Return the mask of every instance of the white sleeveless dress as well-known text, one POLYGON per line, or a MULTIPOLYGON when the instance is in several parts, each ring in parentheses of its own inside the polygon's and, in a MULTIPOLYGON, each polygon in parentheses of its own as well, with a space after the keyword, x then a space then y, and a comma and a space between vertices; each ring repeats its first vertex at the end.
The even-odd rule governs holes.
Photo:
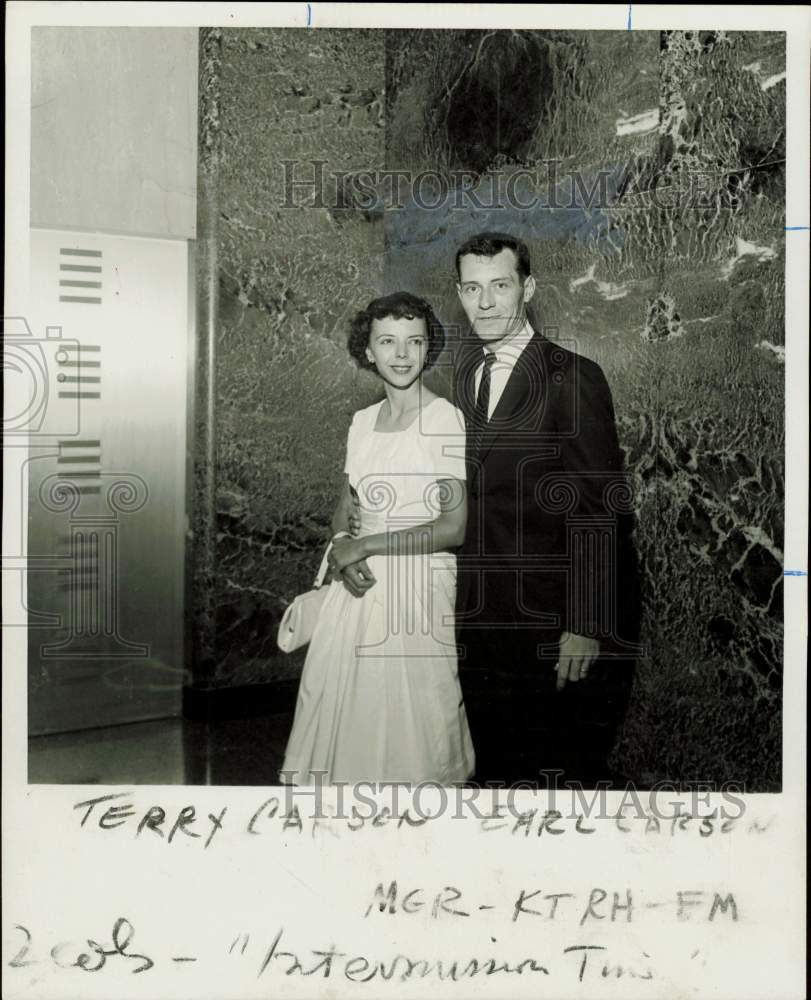
MULTIPOLYGON (((454 620, 456 561, 452 552, 372 556, 366 561, 377 582, 361 599, 351 595, 340 581, 331 583, 307 653, 300 684, 294 721, 281 774, 281 781, 310 785, 314 782, 311 771, 323 772, 323 783, 354 782, 434 781, 444 785, 467 780, 474 771, 474 755, 457 672, 454 620)), ((400 432, 374 431, 382 401, 355 413, 349 432, 345 470, 360 499, 361 534, 389 532, 434 520, 439 512, 437 481, 446 477, 465 481, 463 415, 446 399, 437 398, 424 406, 414 424, 400 432)))

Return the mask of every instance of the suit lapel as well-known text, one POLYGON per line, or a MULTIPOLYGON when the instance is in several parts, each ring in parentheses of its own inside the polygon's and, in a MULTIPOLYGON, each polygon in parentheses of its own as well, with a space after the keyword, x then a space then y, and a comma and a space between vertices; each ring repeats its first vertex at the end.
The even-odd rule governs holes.
POLYGON ((520 431, 529 429, 531 419, 542 412, 541 403, 545 389, 543 377, 543 366, 540 355, 545 339, 535 332, 516 362, 497 405, 485 430, 477 458, 482 464, 494 443, 502 436, 510 437, 520 431))

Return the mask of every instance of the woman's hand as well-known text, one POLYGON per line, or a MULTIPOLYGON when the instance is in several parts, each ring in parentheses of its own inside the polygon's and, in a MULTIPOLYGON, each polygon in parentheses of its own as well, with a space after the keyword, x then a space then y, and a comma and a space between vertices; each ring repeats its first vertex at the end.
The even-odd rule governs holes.
POLYGON ((367 564, 365 556, 365 545, 363 541, 349 536, 343 536, 333 540, 333 544, 328 557, 328 564, 330 571, 330 576, 334 579, 341 577, 345 587, 353 596, 358 598, 363 597, 368 590, 375 585, 376 581, 367 564))
POLYGON ((328 564, 334 577, 338 575, 347 567, 364 559, 366 555, 362 539, 347 536, 343 536, 334 540, 328 559, 328 564))

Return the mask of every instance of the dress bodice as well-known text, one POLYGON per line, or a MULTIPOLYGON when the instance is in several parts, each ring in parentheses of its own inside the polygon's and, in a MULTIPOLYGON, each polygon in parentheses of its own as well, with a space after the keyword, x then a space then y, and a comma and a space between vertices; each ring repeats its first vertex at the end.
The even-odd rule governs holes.
POLYGON ((439 396, 423 407, 415 421, 405 430, 390 432, 375 431, 375 426, 382 401, 355 414, 348 440, 346 469, 350 484, 357 493, 362 534, 371 534, 410 527, 435 519, 440 512, 441 480, 452 478, 464 481, 464 422, 460 410, 439 396))

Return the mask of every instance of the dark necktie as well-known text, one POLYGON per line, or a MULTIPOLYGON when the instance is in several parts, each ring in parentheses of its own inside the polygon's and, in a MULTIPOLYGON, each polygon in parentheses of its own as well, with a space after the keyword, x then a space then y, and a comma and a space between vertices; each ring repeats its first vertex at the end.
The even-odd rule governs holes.
POLYGON ((491 373, 491 369, 496 360, 496 355, 491 352, 484 352, 484 364, 477 394, 473 420, 472 447, 474 454, 480 447, 484 431, 487 425, 489 417, 489 408, 491 373))

